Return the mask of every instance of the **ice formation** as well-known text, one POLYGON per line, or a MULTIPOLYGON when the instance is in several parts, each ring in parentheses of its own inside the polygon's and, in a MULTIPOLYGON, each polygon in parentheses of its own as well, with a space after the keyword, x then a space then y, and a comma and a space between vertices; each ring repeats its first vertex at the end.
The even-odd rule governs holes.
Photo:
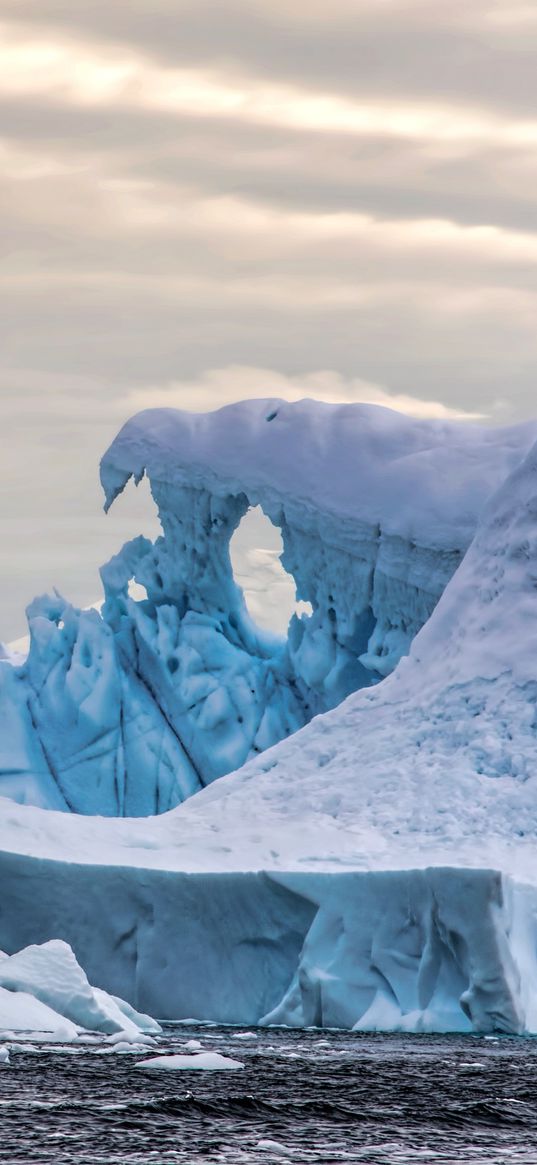
POLYGON ((129 543, 101 570, 106 600, 102 610, 77 611, 57 594, 34 601, 28 609, 31 643, 28 661, 0 660, 0 793, 22 803, 86 814, 137 816, 162 813, 286 737, 357 689, 373 685, 392 671, 433 609, 467 548, 487 497, 528 449, 537 432, 535 424, 502 430, 411 419, 374 406, 331 406, 309 401, 255 400, 201 415, 163 409, 143 413, 126 424, 103 459, 101 474, 108 507, 130 479, 148 475, 164 533, 154 544, 141 537, 129 543), (260 631, 249 617, 230 565, 229 539, 250 505, 258 505, 283 532, 283 563, 296 582, 297 598, 312 603, 313 615, 291 618, 287 640, 260 631), (147 596, 135 601, 128 590, 134 578, 147 596))
POLYGON ((127 1002, 91 985, 68 944, 60 940, 52 940, 39 945, 31 945, 9 956, 2 951, 0 959, 0 1030, 5 1036, 5 1032, 47 1033, 63 1042, 75 1040, 86 1032, 100 1033, 130 1043, 144 1043, 144 1035, 160 1033, 161 1027, 151 1017, 139 1013, 127 1002))
POLYGON ((214 1052, 202 1052, 194 1055, 185 1055, 179 1054, 158 1056, 136 1063, 138 1068, 162 1070, 202 1070, 206 1071, 225 1070, 235 1070, 244 1068, 244 1063, 214 1052))
POLYGON ((55 930, 70 942, 92 977, 154 1014, 246 1023, 278 1023, 379 1029, 537 1032, 537 798, 536 794, 537 686, 534 655, 537 632, 537 444, 491 501, 471 546, 431 616, 392 675, 380 685, 362 691, 167 814, 144 821, 96 820, 6 802, 0 829, 0 943, 9 949, 55 930))

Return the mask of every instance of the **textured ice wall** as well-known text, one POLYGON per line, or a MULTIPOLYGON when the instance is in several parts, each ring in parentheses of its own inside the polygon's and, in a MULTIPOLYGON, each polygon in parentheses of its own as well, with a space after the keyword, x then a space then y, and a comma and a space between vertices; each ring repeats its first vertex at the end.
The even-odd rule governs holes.
POLYGON ((523 455, 535 434, 534 424, 501 431, 417 421, 371 406, 325 406, 312 402, 251 401, 202 416, 160 409, 137 416, 125 426, 104 458, 101 471, 108 507, 130 479, 148 474, 164 534, 153 544, 141 537, 130 542, 101 570, 106 600, 103 611, 77 611, 58 595, 37 600, 28 609, 31 643, 28 661, 14 670, 0 661, 0 704, 0 792, 21 801, 89 814, 144 815, 163 812, 290 734, 358 688, 374 684, 391 672, 432 610, 467 548, 486 497, 523 455), (250 505, 258 504, 283 533, 283 564, 296 581, 297 597, 312 603, 312 616, 292 617, 287 639, 277 639, 253 625, 232 573, 228 541, 250 505), (148 595, 138 602, 129 596, 129 583, 134 578, 148 595))
POLYGON ((0 945, 9 952, 28 942, 42 942, 52 933, 70 943, 92 982, 161 1019, 192 1017, 234 1023, 271 1023, 380 1030, 537 1032, 535 983, 537 974, 536 891, 494 871, 448 868, 341 874, 200 873, 82 865, 1 853, 0 945))

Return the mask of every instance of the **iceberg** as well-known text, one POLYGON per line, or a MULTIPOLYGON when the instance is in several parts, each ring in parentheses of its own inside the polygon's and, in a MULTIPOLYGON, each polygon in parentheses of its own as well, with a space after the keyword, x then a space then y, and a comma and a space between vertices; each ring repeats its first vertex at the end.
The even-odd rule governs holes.
POLYGON ((73 1041, 86 1032, 98 1033, 129 1042, 144 1043, 144 1034, 158 1034, 161 1030, 160 1025, 150 1017, 139 1013, 126 1001, 109 995, 103 990, 92 987, 68 944, 60 940, 52 940, 39 945, 31 945, 9 956, 2 951, 0 959, 0 1031, 50 1033, 63 1041, 73 1041))
POLYGON ((414 420, 373 405, 328 405, 307 400, 292 404, 274 399, 241 402, 206 415, 154 409, 130 419, 115 439, 100 465, 107 509, 132 477, 136 483, 147 473, 164 533, 154 544, 141 536, 128 543, 101 571, 105 598, 102 610, 77 611, 58 593, 35 600, 29 607, 30 650, 26 661, 6 651, 0 662, 0 793, 21 803, 88 815, 139 817, 164 813, 287 737, 358 689, 372 687, 392 672, 431 613, 469 545, 488 497, 528 450, 537 433, 535 423, 497 430, 452 423, 414 420), (286 639, 262 631, 251 621, 231 567, 228 542, 249 507, 258 505, 283 534, 282 563, 295 581, 297 599, 311 603, 312 615, 292 616, 286 639), (132 579, 144 597, 132 597, 132 579))
MULTIPOLYGON (((530 430, 459 435, 464 457, 449 426, 433 426, 437 446, 397 445, 398 423, 389 418, 367 434, 382 467, 354 508, 360 522, 367 510, 398 548, 387 569, 382 540, 368 574, 376 623, 360 658, 370 659, 371 640, 382 617, 395 635, 395 612, 420 612, 398 662, 383 680, 360 689, 169 810, 146 818, 83 815, 4 799, 0 821, 0 945, 9 952, 58 934, 101 989, 152 1015, 255 1025, 278 1024, 376 1030, 537 1033, 537 798, 536 794, 537 686, 534 645, 537 637, 537 443, 516 462, 530 430), (511 460, 511 473, 490 499, 483 497, 485 476, 511 460), (402 584, 414 540, 422 564, 410 587, 402 584), (438 587, 428 619, 419 603, 434 578, 438 587), (481 482, 478 505, 470 480, 481 482), (462 555, 463 528, 471 544, 462 555), (451 502, 443 493, 456 480, 451 502)), ((178 555, 170 543, 183 538, 180 506, 170 499, 184 471, 191 490, 209 479, 208 460, 215 459, 210 498, 236 497, 226 441, 217 448, 211 420, 192 419, 197 461, 188 458, 168 417, 158 413, 131 421, 102 466, 109 502, 132 473, 149 472, 163 521, 163 542, 147 552, 161 577, 167 601, 157 604, 147 561, 141 578, 149 598, 133 611, 120 575, 133 547, 121 553, 107 581, 108 620, 104 634, 134 653, 136 681, 161 694, 159 671, 170 649, 162 626, 180 628, 189 614, 169 616, 178 555), (144 646, 139 628, 147 618, 152 624, 144 646), (155 636, 165 649, 149 652, 155 636)), ((318 473, 309 483, 294 435, 294 463, 282 453, 281 506, 293 472, 296 491, 281 518, 283 535, 301 506, 319 514, 318 539, 330 563, 328 503, 335 502, 318 473)), ((200 557, 197 584, 213 617, 221 542, 218 533, 204 574, 200 557)), ((246 498, 258 502, 253 474, 270 510, 265 474, 280 478, 258 447, 246 498)), ((324 587, 313 543, 302 564, 324 587)), ((333 547, 335 561, 343 562, 342 538, 333 547)), ((334 607, 339 633, 343 593, 334 607)), ((340 460, 347 480, 344 434, 340 460)), ((364 560, 354 551, 352 575, 364 560)), ((317 671, 317 696, 326 683, 317 671)), ((231 608, 222 604, 222 627, 231 608)))

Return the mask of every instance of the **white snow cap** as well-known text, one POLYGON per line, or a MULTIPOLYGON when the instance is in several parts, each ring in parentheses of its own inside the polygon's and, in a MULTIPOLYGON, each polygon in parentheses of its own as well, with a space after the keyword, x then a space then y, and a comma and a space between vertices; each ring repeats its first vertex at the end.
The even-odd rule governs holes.
POLYGON ((313 508, 321 518, 330 515, 380 525, 384 531, 446 548, 459 547, 463 530, 469 539, 474 533, 476 519, 490 493, 527 452, 537 435, 537 421, 502 429, 435 420, 418 420, 379 406, 359 404, 331 404, 306 399, 293 403, 274 398, 239 401, 207 414, 171 409, 150 409, 136 415, 125 424, 101 461, 101 479, 108 508, 132 476, 138 482, 145 472, 153 480, 177 486, 203 487, 220 496, 246 493, 251 503, 273 509, 276 504, 313 508))

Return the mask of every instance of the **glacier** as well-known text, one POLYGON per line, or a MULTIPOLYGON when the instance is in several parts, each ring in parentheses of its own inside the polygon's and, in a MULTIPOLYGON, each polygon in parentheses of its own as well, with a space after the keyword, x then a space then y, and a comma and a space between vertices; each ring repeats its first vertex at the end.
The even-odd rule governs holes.
MULTIPOLYGON (((393 606, 375 606, 377 623, 396 628, 386 613, 418 608, 418 578, 424 589, 453 555, 433 603, 386 678, 361 688, 169 811, 144 818, 82 815, 4 799, 0 821, 0 945, 9 952, 54 936, 70 944, 93 983, 160 1019, 194 1017, 223 1022, 384 1030, 537 1033, 537 798, 536 794, 537 688, 535 653, 537 626, 537 447, 532 430, 472 432, 432 426, 439 443, 425 451, 405 444, 399 422, 374 417, 381 467, 353 509, 360 523, 367 509, 382 531, 369 580, 393 606), (423 566, 409 589, 402 578, 413 540, 423 566), (481 466, 508 477, 486 501, 481 466), (383 537, 398 539, 398 555, 384 557, 383 537), (471 545, 462 557, 463 529, 471 545)), ((153 413, 131 421, 102 465, 109 502, 132 474, 150 473, 165 534, 136 578, 147 588, 149 608, 132 611, 126 585, 128 548, 112 566, 106 636, 121 639, 138 615, 160 621, 149 566, 157 568, 168 600, 175 569, 170 530, 181 539, 181 507, 169 500, 174 489, 198 489, 196 474, 219 504, 236 495, 228 443, 218 442, 209 419, 195 420, 197 463, 181 449, 182 420, 153 413), (212 489, 207 488, 209 460, 214 462, 212 489)), ((281 471, 282 508, 287 474, 295 474, 296 504, 318 514, 318 544, 329 547, 331 484, 304 462, 295 435, 295 455, 281 471)), ((259 502, 269 471, 258 448, 243 484, 248 502, 259 502)), ((202 573, 198 586, 212 604, 219 570, 202 573)), ((170 645, 145 664, 143 675, 155 677, 170 645)), ((292 503, 279 519, 284 539, 292 503)), ((10 684, 18 680, 17 670, 4 663, 10 684)), ((304 577, 318 559, 303 558, 304 577)), ((347 479, 342 433, 341 467, 347 479)))
POLYGON ((329 405, 307 400, 293 404, 274 399, 241 402, 208 414, 152 409, 127 422, 102 460, 101 475, 107 510, 132 477, 137 484, 147 474, 164 533, 154 544, 142 537, 130 541, 101 571, 104 593, 103 611, 74 609, 59 593, 39 598, 28 606, 30 648, 27 660, 0 658, 0 793, 23 803, 89 815, 142 816, 164 813, 296 731, 358 689, 372 686, 391 673, 430 614, 468 547, 487 498, 524 455, 537 435, 535 423, 497 430, 454 423, 415 420, 375 406, 329 405), (312 615, 292 616, 286 638, 263 631, 252 622, 230 566, 229 540, 249 507, 258 505, 283 534, 283 565, 295 581, 297 599, 311 603, 312 615), (132 597, 133 579, 144 598, 132 597))

